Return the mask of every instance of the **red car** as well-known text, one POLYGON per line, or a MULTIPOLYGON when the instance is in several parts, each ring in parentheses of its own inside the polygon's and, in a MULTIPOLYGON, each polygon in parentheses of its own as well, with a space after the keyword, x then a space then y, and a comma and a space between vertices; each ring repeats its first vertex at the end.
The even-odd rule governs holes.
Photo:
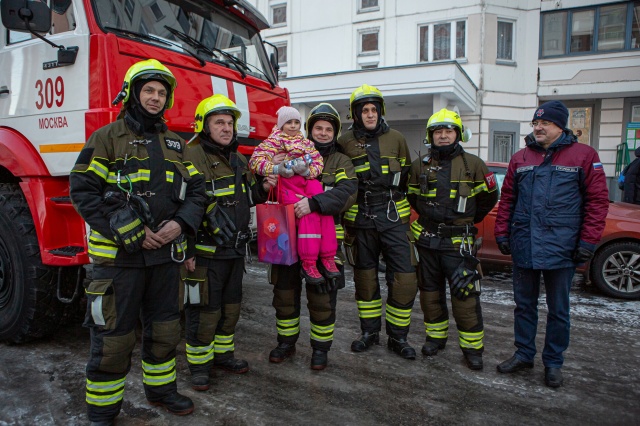
MULTIPOLYGON (((640 206, 626 203, 611 201, 602 238, 596 249, 594 257, 590 262, 577 270, 584 274, 587 280, 591 279, 602 292, 610 296, 627 299, 640 299, 640 206)), ((478 236, 483 238, 482 247, 478 252, 477 256, 485 264, 511 265, 511 256, 502 255, 498 249, 495 239, 494 228, 498 208, 497 204, 481 223, 476 225, 479 230, 478 236)), ((489 169, 495 173, 499 188, 504 180, 508 164, 504 163, 487 162, 489 169)))

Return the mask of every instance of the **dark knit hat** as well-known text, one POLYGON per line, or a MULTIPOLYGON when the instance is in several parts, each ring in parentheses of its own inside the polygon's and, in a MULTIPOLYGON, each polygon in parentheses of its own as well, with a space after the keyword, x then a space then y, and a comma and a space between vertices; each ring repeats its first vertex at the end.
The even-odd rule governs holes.
POLYGON ((562 129, 565 129, 567 125, 569 112, 565 105, 559 101, 549 101, 539 106, 536 110, 532 119, 532 123, 534 121, 544 120, 552 122, 562 129))

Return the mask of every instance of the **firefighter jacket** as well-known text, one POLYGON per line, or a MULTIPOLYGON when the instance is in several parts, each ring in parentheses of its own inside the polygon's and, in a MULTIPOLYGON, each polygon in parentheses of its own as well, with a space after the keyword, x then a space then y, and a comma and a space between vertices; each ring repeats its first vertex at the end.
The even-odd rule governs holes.
POLYGON ((266 201, 268 194, 261 185, 257 184, 254 175, 248 168, 245 156, 237 152, 238 141, 234 140, 228 147, 222 147, 209 140, 203 140, 203 136, 199 136, 190 142, 187 149, 190 153, 194 165, 205 177, 206 192, 209 200, 215 200, 220 208, 224 211, 235 225, 236 231, 230 241, 218 247, 204 225, 200 226, 195 240, 188 239, 188 258, 194 254, 205 257, 219 259, 245 257, 246 252, 246 245, 252 237, 249 227, 250 217, 250 208, 255 205, 266 201))
POLYGON ((172 261, 171 255, 174 244, 167 244, 159 249, 151 250, 142 249, 130 255, 115 242, 109 223, 109 215, 121 206, 112 206, 105 202, 104 195, 110 191, 123 194, 127 191, 142 196, 149 207, 155 223, 149 229, 156 230, 165 221, 174 220, 181 225, 183 233, 195 235, 203 215, 205 199, 204 178, 193 165, 185 151, 185 142, 176 134, 167 130, 164 124, 158 126, 157 132, 139 134, 132 130, 138 124, 127 114, 124 119, 118 119, 94 132, 84 146, 70 174, 70 194, 74 207, 91 228, 88 243, 90 257, 98 264, 135 267, 155 265, 172 261))
POLYGON ((592 147, 580 143, 570 130, 566 131, 545 150, 535 140, 532 133, 525 138, 526 146, 512 156, 502 187, 502 194, 495 225, 495 234, 497 243, 510 241, 513 263, 522 268, 547 270, 574 267, 573 255, 579 245, 593 252, 603 233, 609 204, 607 184, 604 170, 597 153, 592 147))
POLYGON ((336 236, 339 241, 344 239, 344 231, 341 221, 342 213, 349 209, 355 203, 358 186, 356 174, 351 160, 345 155, 337 151, 337 145, 333 142, 328 146, 324 146, 320 144, 316 144, 324 160, 324 166, 321 177, 321 181, 325 191, 310 198, 310 209, 318 212, 323 215, 333 215, 336 227, 336 236))
POLYGON ((456 143, 452 151, 433 149, 430 155, 418 159, 411 164, 408 200, 420 217, 410 225, 418 246, 426 248, 447 250, 458 249, 468 225, 469 233, 474 234, 478 231, 472 225, 482 221, 498 201, 498 192, 495 177, 479 157, 465 152, 459 143, 456 143))
POLYGON ((410 214, 410 206, 406 199, 407 181, 411 161, 410 154, 404 136, 399 132, 389 128, 383 120, 377 132, 368 133, 351 130, 342 135, 338 141, 342 151, 352 160, 358 179, 358 191, 356 203, 344 215, 345 225, 357 228, 372 229, 384 231, 409 222, 410 214))

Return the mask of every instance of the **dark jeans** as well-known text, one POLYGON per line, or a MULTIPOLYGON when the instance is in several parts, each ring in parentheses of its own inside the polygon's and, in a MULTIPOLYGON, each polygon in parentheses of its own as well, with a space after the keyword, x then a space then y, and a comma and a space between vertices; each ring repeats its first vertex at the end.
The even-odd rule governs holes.
POLYGON ((569 296, 572 279, 575 271, 575 267, 550 270, 539 270, 520 268, 513 265, 513 276, 514 298, 516 305, 514 312, 514 330, 516 351, 515 356, 522 361, 533 362, 536 352, 535 340, 538 321, 538 301, 540 290, 540 276, 544 277, 547 304, 548 310, 544 349, 542 355, 544 367, 561 368, 564 360, 563 353, 569 345, 570 333, 570 312, 569 296))

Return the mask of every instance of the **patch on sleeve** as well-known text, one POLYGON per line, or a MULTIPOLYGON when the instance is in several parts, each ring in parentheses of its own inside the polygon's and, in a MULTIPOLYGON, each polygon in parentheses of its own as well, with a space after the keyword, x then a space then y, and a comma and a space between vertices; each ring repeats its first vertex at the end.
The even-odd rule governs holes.
POLYGON ((493 172, 488 173, 490 174, 485 175, 485 180, 488 190, 494 190, 497 184, 495 176, 493 172))
POLYGON ((176 140, 168 138, 165 138, 165 143, 168 149, 173 150, 179 153, 182 153, 182 145, 180 141, 181 140, 176 140))
POLYGON ((594 170, 598 170, 603 171, 603 167, 602 163, 598 162, 597 163, 593 163, 593 168, 594 170))
POLYGON ((94 149, 95 148, 83 148, 80 153, 76 161, 76 164, 84 165, 88 165, 91 161, 93 155, 94 149))

